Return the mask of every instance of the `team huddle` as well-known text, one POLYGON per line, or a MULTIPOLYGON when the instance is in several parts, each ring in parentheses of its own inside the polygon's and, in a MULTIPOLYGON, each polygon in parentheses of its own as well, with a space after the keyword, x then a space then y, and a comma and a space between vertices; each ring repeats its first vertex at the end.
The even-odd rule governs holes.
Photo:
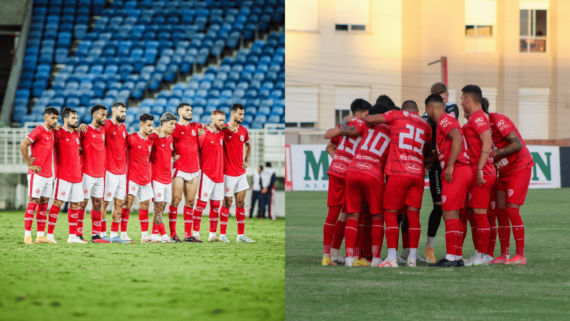
POLYGON ((525 200, 534 163, 530 153, 514 123, 504 115, 489 111, 489 103, 478 86, 469 84, 462 89, 461 104, 467 121, 463 127, 458 122, 459 110, 456 105, 447 103, 449 93, 444 83, 435 83, 431 89, 431 95, 425 99, 425 115, 420 117, 417 104, 412 100, 405 101, 400 109, 385 95, 380 96, 374 106, 362 99, 356 99, 351 105, 352 116, 345 117, 340 125, 327 131, 324 137, 330 140, 326 150, 333 159, 329 167, 328 213, 323 230, 324 253, 321 265, 397 267, 399 262, 415 268, 417 260, 425 260, 432 267, 455 267, 497 264, 523 265, 527 263, 524 253, 524 226, 519 211, 525 200), (425 170, 429 171, 430 188, 434 205, 430 218, 424 259, 417 254, 421 230, 419 217, 424 190, 425 170), (442 217, 445 223, 446 255, 436 263, 434 252, 434 239, 442 217), (463 260, 463 249, 468 223, 471 225, 475 254, 468 259, 463 260), (511 227, 516 243, 516 254, 511 258, 509 252, 511 227), (497 221, 501 252, 499 256, 494 256, 497 233, 497 221), (388 253, 384 260, 380 253, 385 233, 388 253), (402 251, 397 253, 400 228, 402 232, 402 251), (344 238, 346 259, 338 253, 344 238))
POLYGON ((126 234, 130 212, 136 196, 139 202, 139 218, 142 234, 141 243, 202 243, 199 232, 203 213, 209 201, 209 242, 229 242, 226 232, 230 208, 235 196, 237 227, 237 242, 254 242, 245 235, 245 195, 249 186, 246 175, 251 149, 247 128, 241 126, 244 116, 244 105, 234 104, 231 108, 231 120, 225 124, 225 114, 218 110, 212 112, 212 123, 204 125, 192 121, 192 107, 184 102, 177 107, 178 117, 168 111, 160 117, 160 127, 154 128, 154 116, 149 114, 140 115, 140 131, 129 135, 123 123, 126 119, 126 106, 119 101, 112 105, 112 118, 107 120, 107 107, 98 104, 91 108, 92 123, 79 125, 77 112, 66 107, 61 112, 63 126, 58 126, 59 111, 52 107, 45 108, 44 117, 45 123, 35 128, 20 144, 22 156, 28 168, 28 191, 29 201, 25 214, 25 244, 33 244, 31 229, 36 211, 37 233, 36 243, 55 244, 54 231, 60 209, 68 201, 69 237, 67 243, 88 243, 83 237, 84 216, 89 200, 91 200, 92 243, 136 243, 126 234), (176 227, 179 205, 184 195, 184 240, 177 237, 176 227), (110 235, 107 237, 107 209, 112 201, 112 219, 110 235), (154 208, 152 232, 149 236, 149 207, 152 200, 154 208), (169 234, 167 234, 163 216, 167 202, 171 202, 168 210, 169 234), (220 223, 220 233, 217 237, 218 219, 220 223), (47 213, 50 198, 54 201, 47 213), (44 229, 48 222, 47 237, 44 229))

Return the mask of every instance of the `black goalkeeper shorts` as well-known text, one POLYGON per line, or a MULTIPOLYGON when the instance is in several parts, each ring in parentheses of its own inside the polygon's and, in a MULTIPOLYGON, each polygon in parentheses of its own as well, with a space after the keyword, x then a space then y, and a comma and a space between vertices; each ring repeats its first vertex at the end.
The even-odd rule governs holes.
POLYGON ((441 202, 442 185, 441 178, 442 169, 438 166, 436 167, 432 167, 429 171, 428 175, 429 175, 430 190, 433 202, 435 203, 437 202, 441 202))

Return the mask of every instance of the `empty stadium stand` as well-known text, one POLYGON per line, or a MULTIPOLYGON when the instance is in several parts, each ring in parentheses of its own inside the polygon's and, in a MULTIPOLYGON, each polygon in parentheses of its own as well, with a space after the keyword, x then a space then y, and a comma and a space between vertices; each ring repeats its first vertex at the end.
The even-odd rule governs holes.
POLYGON ((109 108, 114 101, 121 101, 128 105, 126 126, 133 131, 138 130, 138 114, 150 113, 158 117, 165 111, 175 112, 179 102, 189 102, 193 107, 194 121, 209 122, 209 113, 217 108, 229 114, 230 105, 241 102, 246 108, 245 126, 252 129, 262 129, 266 123, 284 123, 284 0, 229 1, 195 0, 152 1, 58 0, 35 0, 23 66, 14 104, 13 121, 22 124, 43 121, 43 110, 48 106, 60 109, 66 106, 78 110, 82 122, 91 122, 90 107, 96 104, 103 104, 109 108))

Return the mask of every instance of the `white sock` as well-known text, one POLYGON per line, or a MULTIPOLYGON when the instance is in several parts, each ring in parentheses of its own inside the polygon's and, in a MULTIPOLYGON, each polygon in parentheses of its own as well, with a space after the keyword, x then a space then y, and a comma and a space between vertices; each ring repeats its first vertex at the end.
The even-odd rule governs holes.
POLYGON ((107 233, 105 232, 103 232, 99 235, 102 237, 106 237, 107 235, 107 233))
POLYGON ((30 236, 31 238, 31 231, 29 231, 25 230, 25 237, 30 236))
POLYGON ((54 239, 54 235, 53 234, 49 234, 48 232, 47 237, 47 238, 53 240, 54 239))
POLYGON ((455 259, 458 260, 463 259, 462 256, 457 256, 456 254, 455 259))
POLYGON ((225 234, 220 234, 220 237, 225 236, 227 235, 225 234))
POLYGON ((387 259, 392 261, 396 260, 396 256, 397 252, 395 248, 388 248, 388 255, 387 259))
POLYGON ((410 248, 409 250, 409 254, 408 258, 411 258, 416 259, 417 252, 417 248, 410 248))
POLYGON ((149 236, 147 231, 143 231, 142 233, 142 237, 147 238, 149 237, 147 236, 149 236))
POLYGON ((37 237, 41 237, 44 236, 44 232, 37 232, 37 237))
POLYGON ((474 255, 473 257, 477 257, 479 253, 478 250, 475 250, 474 255))
POLYGON ((445 259, 447 259, 449 261, 454 261, 456 260, 456 256, 454 255, 446 254, 445 259))
POLYGON ((209 232, 209 238, 217 237, 216 236, 216 232, 209 232))
POLYGON ((192 231, 192 236, 196 238, 197 237, 199 237, 199 232, 195 231, 192 231))
POLYGON ((118 236, 118 234, 117 236, 118 232, 110 232, 110 238, 113 238, 118 236))
POLYGON ((162 235, 162 240, 169 240, 170 239, 168 235, 167 234, 163 234, 165 235, 162 235))
MULTIPOLYGON (((339 255, 339 249, 332 249, 331 247, 330 256, 333 257, 338 257, 339 255)), ((239 238, 242 235, 238 235, 239 238)))
POLYGON ((69 234, 68 238, 69 240, 77 238, 76 237, 76 235, 74 234, 69 234))
POLYGON ((128 238, 127 232, 121 232, 121 238, 128 238))
POLYGON ((434 243, 435 237, 430 237, 428 236, 426 244, 426 247, 432 247, 432 248, 434 247, 434 243))

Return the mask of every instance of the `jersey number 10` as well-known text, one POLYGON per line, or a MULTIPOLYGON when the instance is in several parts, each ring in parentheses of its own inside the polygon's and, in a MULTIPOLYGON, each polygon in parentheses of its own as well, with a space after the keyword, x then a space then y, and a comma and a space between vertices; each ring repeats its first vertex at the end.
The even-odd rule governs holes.
POLYGON ((388 136, 381 132, 377 132, 377 133, 369 149, 368 145, 370 141, 374 135, 375 131, 372 129, 368 129, 368 135, 364 143, 361 147, 362 150, 368 150, 373 153, 381 157, 386 149, 390 141, 390 139, 388 136), (379 149, 377 148, 379 144, 378 143, 380 139, 380 138, 384 138, 384 141, 379 149))

